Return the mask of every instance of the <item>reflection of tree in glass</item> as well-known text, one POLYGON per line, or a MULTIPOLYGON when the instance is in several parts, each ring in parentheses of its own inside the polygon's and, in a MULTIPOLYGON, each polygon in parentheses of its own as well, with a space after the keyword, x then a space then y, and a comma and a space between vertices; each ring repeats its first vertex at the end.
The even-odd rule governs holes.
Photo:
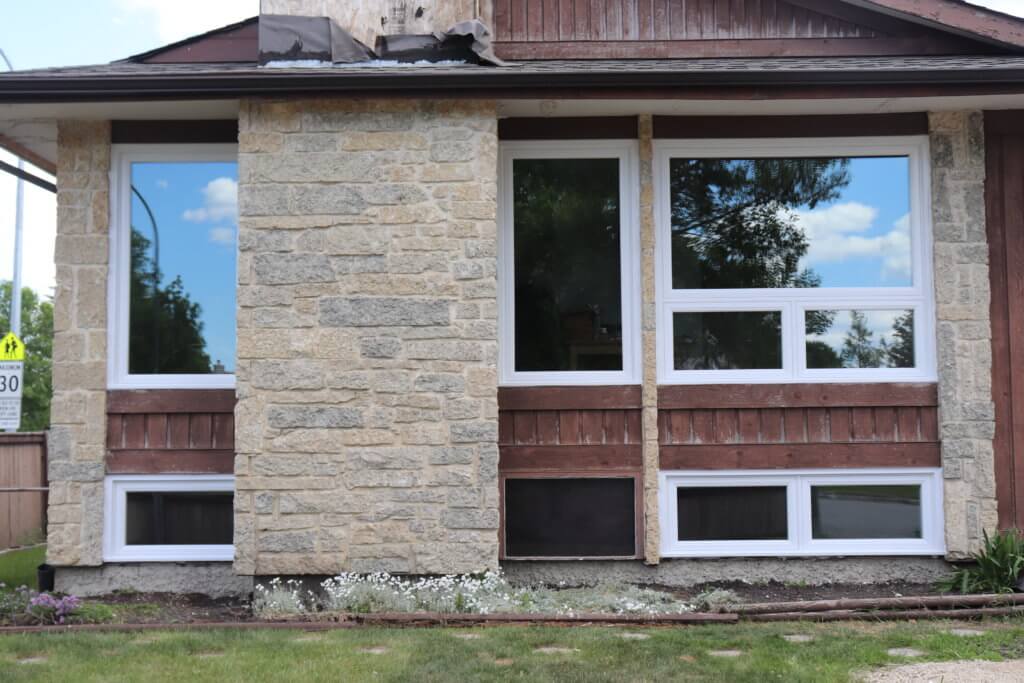
MULTIPOLYGON (((806 255, 809 243, 794 214, 798 208, 814 208, 820 203, 839 199, 841 189, 850 183, 849 160, 843 158, 799 159, 674 159, 671 163, 672 280, 676 289, 796 288, 820 287, 822 278, 811 269, 800 269, 800 260, 806 255)), ((773 317, 763 316, 760 324, 766 328, 755 333, 734 326, 750 323, 741 317, 722 316, 707 322, 706 334, 721 344, 739 344, 745 339, 775 340, 781 334, 773 317)), ((808 313, 807 328, 810 334, 821 334, 832 325, 832 311, 815 311, 808 313)), ((769 358, 757 361, 755 367, 771 367, 769 358)), ((763 344, 758 347, 769 353, 773 344, 763 344)), ((814 351, 829 354, 827 344, 814 351)))
MULTIPOLYGON (((907 310, 894 320, 891 338, 881 337, 876 341, 874 333, 869 326, 865 312, 857 310, 849 311, 850 325, 843 339, 842 347, 838 350, 821 340, 808 339, 806 344, 808 368, 822 369, 833 368, 911 368, 915 366, 914 351, 914 310, 907 310)), ((839 311, 826 311, 833 318, 839 311)), ((812 333, 809 323, 808 334, 812 333)))
POLYGON ((154 262, 147 254, 151 245, 151 241, 133 228, 131 234, 130 330, 129 351, 129 371, 133 373, 210 373, 210 359, 205 350, 206 343, 203 334, 203 324, 200 320, 201 306, 191 301, 179 276, 166 286, 160 286, 162 277, 154 262), (159 339, 159 345, 154 344, 155 339, 159 339))
POLYGON ((914 310, 909 310, 895 319, 893 327, 893 334, 894 342, 886 345, 886 353, 889 363, 888 367, 899 368, 910 368, 915 367, 914 347, 914 310))
POLYGON ((873 368, 884 367, 885 347, 884 338, 877 347, 873 340, 874 335, 867 325, 866 318, 863 312, 854 309, 850 314, 850 327, 846 334, 840 354, 841 367, 852 368, 873 368))
POLYGON ((521 371, 556 370, 609 370, 622 368, 621 341, 620 244, 618 159, 536 159, 515 161, 514 175, 516 368, 521 371))

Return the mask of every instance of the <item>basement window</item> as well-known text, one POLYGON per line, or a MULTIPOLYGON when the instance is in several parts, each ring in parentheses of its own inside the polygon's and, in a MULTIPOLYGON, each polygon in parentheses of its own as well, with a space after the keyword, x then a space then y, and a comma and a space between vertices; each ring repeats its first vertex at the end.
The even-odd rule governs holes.
POLYGON ((824 139, 658 140, 655 146, 655 191, 657 235, 658 375, 661 384, 733 383, 934 381, 936 377, 931 263, 928 141, 926 136, 824 139))
POLYGON ((111 475, 106 478, 104 549, 104 560, 121 562, 164 561, 229 561, 233 559, 234 478, 230 475, 111 475))
POLYGON ((635 477, 521 478, 508 477, 504 484, 504 555, 508 558, 606 558, 633 557, 637 556, 636 511, 637 484, 635 477))
POLYGON ((236 145, 119 144, 113 146, 113 163, 109 338, 109 387, 114 388, 233 388, 236 351, 236 275, 238 219, 236 145))
POLYGON ((548 385, 629 384, 639 381, 639 238, 637 211, 636 141, 575 141, 550 143, 508 142, 501 144, 499 214, 499 319, 500 323, 499 366, 503 385, 548 385))
POLYGON ((660 474, 661 553, 666 557, 882 555, 934 555, 943 554, 941 470, 929 468, 908 469, 752 471, 667 471, 660 474))

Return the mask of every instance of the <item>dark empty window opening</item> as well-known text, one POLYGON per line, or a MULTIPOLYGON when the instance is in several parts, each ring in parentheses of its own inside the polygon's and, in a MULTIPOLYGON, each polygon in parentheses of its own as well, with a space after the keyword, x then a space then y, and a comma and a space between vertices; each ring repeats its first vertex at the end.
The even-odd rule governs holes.
POLYGON ((229 545, 233 543, 233 492, 128 492, 127 498, 126 545, 229 545))
POLYGON ((630 477, 604 478, 507 479, 505 485, 505 556, 510 557, 632 557, 636 555, 635 508, 635 480, 630 477))

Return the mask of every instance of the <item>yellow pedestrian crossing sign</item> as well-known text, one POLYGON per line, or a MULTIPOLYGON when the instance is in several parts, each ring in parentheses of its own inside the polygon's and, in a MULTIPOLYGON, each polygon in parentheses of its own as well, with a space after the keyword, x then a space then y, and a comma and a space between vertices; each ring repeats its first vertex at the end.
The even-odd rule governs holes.
POLYGON ((24 361, 25 355, 25 344, 12 332, 10 332, 0 340, 0 361, 24 361))

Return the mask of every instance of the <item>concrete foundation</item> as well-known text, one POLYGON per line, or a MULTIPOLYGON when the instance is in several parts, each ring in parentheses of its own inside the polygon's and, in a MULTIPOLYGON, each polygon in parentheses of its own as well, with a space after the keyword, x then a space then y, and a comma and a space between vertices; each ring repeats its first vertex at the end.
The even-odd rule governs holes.
POLYGON ((118 590, 129 590, 141 592, 200 594, 216 598, 229 597, 249 597, 253 588, 253 577, 234 574, 231 562, 211 563, 154 563, 108 564, 97 567, 58 567, 56 571, 55 591, 84 597, 108 594, 118 590))
POLYGON ((616 582, 684 587, 712 583, 744 582, 753 584, 773 582, 813 585, 844 584, 869 584, 893 582, 932 583, 948 575, 950 566, 940 558, 903 557, 878 557, 874 558, 736 558, 703 560, 687 559, 663 559, 658 566, 648 566, 639 561, 573 561, 505 562, 503 569, 511 583, 522 585, 542 584, 591 585, 604 582, 616 582))

